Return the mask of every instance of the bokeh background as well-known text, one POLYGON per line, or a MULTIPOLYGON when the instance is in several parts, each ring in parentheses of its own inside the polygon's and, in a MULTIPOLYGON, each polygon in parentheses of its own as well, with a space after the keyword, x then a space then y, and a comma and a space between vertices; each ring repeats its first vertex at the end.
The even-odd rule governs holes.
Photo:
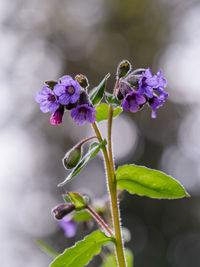
MULTIPOLYGON (((126 245, 135 253, 135 267, 200 267, 200 261, 200 125, 200 4, 199 0, 120 0, 62 0, 58 1, 48 0, 16 0, 11 2, 4 0, 0 2, 0 79, 1 89, 0 152, 1 177, 0 192, 0 235, 1 267, 41 267, 48 266, 50 259, 34 244, 34 238, 38 237, 44 240, 61 253, 65 247, 72 245, 85 234, 80 226, 78 236, 67 240, 51 214, 51 208, 62 201, 61 194, 68 190, 81 190, 85 188, 100 199, 106 192, 103 164, 100 155, 90 162, 80 175, 63 189, 58 189, 57 185, 67 174, 62 165, 61 159, 69 148, 91 133, 90 125, 79 127, 74 124, 70 116, 66 116, 62 125, 58 127, 49 124, 49 115, 40 112, 38 104, 34 102, 34 93, 40 90, 45 80, 57 79, 64 74, 73 75, 80 73, 87 74, 92 89, 109 71, 112 75, 107 87, 112 91, 117 64, 123 59, 129 59, 135 67, 151 67, 155 73, 160 67, 168 81, 169 100, 159 111, 157 120, 150 119, 151 111, 147 108, 137 114, 124 113, 115 121, 113 134, 116 165, 127 163, 135 163, 162 170, 179 179, 186 187, 192 198, 172 201, 154 200, 126 194, 121 204, 123 225, 130 228, 133 239, 126 245)), ((89 266, 99 266, 101 260, 97 256, 89 266)), ((105 134, 105 125, 101 123, 101 129, 105 134)))

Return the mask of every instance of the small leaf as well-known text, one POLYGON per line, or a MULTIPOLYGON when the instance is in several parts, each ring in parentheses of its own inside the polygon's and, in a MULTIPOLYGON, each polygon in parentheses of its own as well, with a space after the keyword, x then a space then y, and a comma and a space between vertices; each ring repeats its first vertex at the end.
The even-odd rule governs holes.
POLYGON ((85 208, 86 204, 83 197, 79 194, 78 193, 68 192, 68 194, 71 198, 75 206, 76 210, 81 210, 85 208))
POLYGON ((91 159, 100 151, 100 149, 104 147, 107 143, 107 141, 105 140, 101 143, 96 143, 96 142, 91 145, 89 151, 87 153, 80 161, 72 171, 62 183, 58 184, 59 188, 60 187, 64 185, 76 176, 83 168, 88 162, 91 159))
POLYGON ((125 165, 118 168, 116 172, 117 188, 126 190, 130 193, 135 194, 142 196, 147 196, 152 198, 165 199, 173 199, 187 197, 189 196, 182 185, 178 181, 162 172, 141 166, 131 165, 125 165))
POLYGON ((103 97, 107 79, 111 76, 110 75, 109 72, 100 83, 97 87, 94 88, 89 92, 89 96, 91 101, 93 105, 95 105, 99 103, 103 97))
MULTIPOLYGON (((102 120, 107 120, 108 118, 109 111, 109 107, 108 104, 103 103, 103 104, 98 105, 96 108, 97 113, 96 114, 96 118, 97 122, 104 121, 102 120)), ((122 108, 119 107, 115 109, 113 113, 113 117, 115 117, 119 115, 122 111, 122 108)))
POLYGON ((63 198, 66 203, 72 203, 72 201, 69 195, 67 194, 63 194, 63 198))
POLYGON ((47 245, 46 243, 39 239, 36 239, 35 241, 40 248, 48 255, 54 259, 55 258, 59 255, 59 254, 47 245))
POLYGON ((91 219, 92 219, 92 215, 87 211, 83 211, 79 212, 76 212, 73 216, 73 220, 78 222, 83 221, 81 222, 87 221, 91 219))
POLYGON ((112 105, 117 107, 121 105, 121 101, 119 101, 116 97, 111 94, 107 92, 105 92, 105 99, 108 104, 112 104, 112 105))
MULTIPOLYGON (((111 254, 110 254, 106 256, 101 267, 117 267, 118 265, 117 266, 115 255, 111 254)), ((127 267, 133 267, 133 256, 132 252, 128 249, 125 249, 125 258, 126 256, 127 267)))
POLYGON ((102 232, 98 230, 87 236, 86 236, 84 240, 78 242, 72 247, 67 249, 60 255, 51 263, 50 267, 82 267, 88 264, 94 256, 100 253, 101 249, 102 246, 108 243, 114 239, 110 237, 108 237, 102 232))

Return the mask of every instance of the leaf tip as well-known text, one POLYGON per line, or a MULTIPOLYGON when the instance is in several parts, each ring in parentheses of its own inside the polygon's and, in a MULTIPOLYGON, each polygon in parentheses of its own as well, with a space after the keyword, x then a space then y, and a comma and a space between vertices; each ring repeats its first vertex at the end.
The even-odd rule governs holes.
POLYGON ((185 195, 187 198, 191 198, 191 196, 187 191, 185 195))
POLYGON ((110 73, 108 73, 105 77, 107 80, 110 76, 110 73))

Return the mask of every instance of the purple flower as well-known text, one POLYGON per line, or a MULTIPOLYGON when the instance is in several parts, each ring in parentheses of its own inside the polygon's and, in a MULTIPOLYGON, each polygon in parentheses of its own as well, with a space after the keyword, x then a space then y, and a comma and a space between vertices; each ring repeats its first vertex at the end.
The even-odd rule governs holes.
POLYGON ((153 75, 149 67, 145 72, 142 73, 142 76, 139 81, 139 91, 140 91, 142 95, 146 95, 149 98, 153 98, 153 89, 158 88, 159 86, 158 79, 157 75, 153 75))
POLYGON ((149 100, 149 104, 152 109, 152 113, 151 117, 154 118, 158 117, 157 116, 156 113, 157 109, 161 107, 164 103, 165 102, 165 98, 162 98, 155 96, 153 98, 149 100))
POLYGON ((81 89, 80 84, 75 80, 73 80, 71 76, 65 75, 67 76, 63 76, 60 80, 60 83, 56 84, 54 88, 54 92, 58 97, 59 95, 59 103, 63 105, 68 105, 69 103, 73 103, 72 104, 77 102, 79 98, 79 92, 81 89))
POLYGON ((87 104, 83 104, 81 105, 76 106, 78 107, 73 108, 71 112, 71 116, 75 121, 78 125, 83 125, 86 121, 90 123, 92 123, 96 121, 96 118, 95 113, 96 113, 95 109, 91 107, 87 104))
POLYGON ((59 110, 59 109, 55 111, 56 112, 52 114, 50 118, 50 123, 53 125, 60 125, 62 123, 62 119, 64 112, 63 110, 59 110))
POLYGON ((35 98, 36 102, 40 103, 40 107, 41 111, 45 113, 50 112, 51 114, 55 113, 55 111, 59 108, 59 104, 57 98, 57 97, 54 93, 49 87, 45 86, 44 86, 41 91, 40 91, 35 94, 35 98))
POLYGON ((126 95, 126 96, 122 103, 122 108, 127 111, 136 112, 140 109, 140 105, 144 104, 146 101, 145 97, 141 95, 142 94, 138 91, 133 91, 126 95))
POLYGON ((63 219, 59 220, 59 224, 60 226, 63 230, 66 237, 70 238, 74 236, 75 236, 77 228, 77 227, 76 223, 71 219, 71 216, 65 216, 63 219))
POLYGON ((166 79, 162 76, 162 72, 163 71, 159 70, 156 75, 158 80, 158 88, 163 89, 166 87, 167 83, 166 79))

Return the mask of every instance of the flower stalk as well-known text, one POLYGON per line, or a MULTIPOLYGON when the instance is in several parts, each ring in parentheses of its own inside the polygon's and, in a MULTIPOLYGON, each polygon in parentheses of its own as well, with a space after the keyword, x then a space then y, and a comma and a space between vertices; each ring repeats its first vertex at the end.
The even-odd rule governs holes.
POLYGON ((112 232, 108 226, 106 224, 101 218, 90 206, 86 206, 86 208, 97 222, 102 226, 105 231, 106 229, 106 231, 110 236, 114 237, 113 233, 112 232))
MULTIPOLYGON (((126 263, 124 253, 122 240, 120 222, 120 216, 118 202, 117 191, 115 177, 115 173, 114 162, 112 152, 111 132, 112 128, 113 108, 113 107, 111 104, 109 109, 108 126, 108 153, 106 147, 102 148, 105 161, 107 176, 108 182, 108 186, 111 203, 110 204, 111 211, 115 236, 116 241, 115 244, 116 251, 117 261, 120 267, 126 267, 126 263), (109 152, 109 157, 108 155, 109 152)), ((96 123, 93 123, 92 125, 97 137, 100 143, 103 140, 101 136, 100 132, 96 123)), ((118 85, 118 81, 116 84, 115 90, 116 92, 116 88, 118 85)))

